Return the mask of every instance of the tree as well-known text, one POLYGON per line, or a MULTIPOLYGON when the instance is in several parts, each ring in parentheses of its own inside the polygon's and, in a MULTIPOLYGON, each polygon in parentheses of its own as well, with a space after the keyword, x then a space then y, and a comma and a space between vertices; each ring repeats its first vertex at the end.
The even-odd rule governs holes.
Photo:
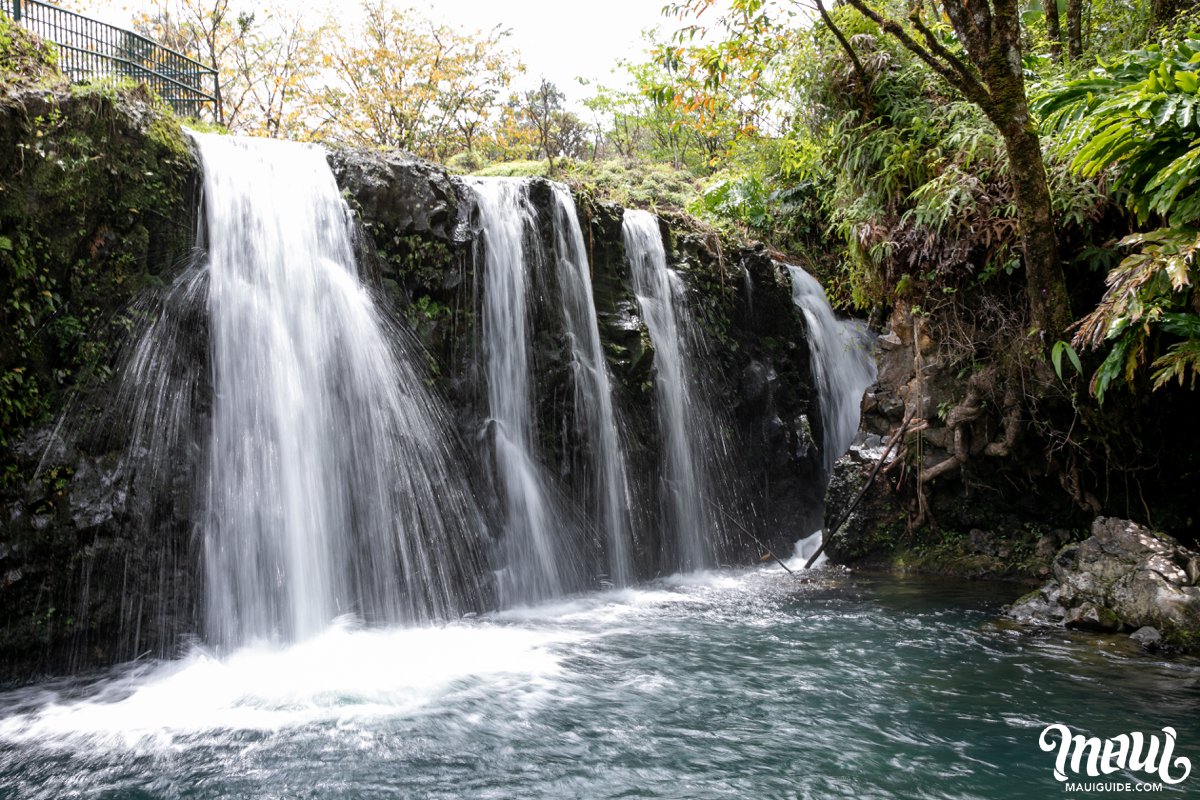
POLYGON ((537 89, 527 91, 520 97, 520 107, 525 117, 536 132, 539 150, 547 158, 549 173, 554 174, 554 158, 558 153, 558 142, 556 138, 557 121, 563 110, 563 103, 565 96, 553 83, 543 78, 537 89))
POLYGON ((255 23, 255 13, 243 11, 235 13, 230 0, 151 0, 147 10, 134 19, 134 28, 138 32, 196 60, 212 65, 218 73, 215 89, 213 117, 218 124, 235 129, 251 92, 249 75, 244 71, 245 59, 237 56, 238 49, 244 48, 255 23))
POLYGON ((1042 0, 1042 4, 1046 21, 1047 34, 1049 39, 1051 55, 1054 60, 1061 61, 1063 54, 1061 21, 1058 0, 1042 0))
POLYGON ((250 91, 248 119, 239 127, 249 133, 276 138, 308 138, 311 134, 312 82, 319 76, 320 52, 321 43, 328 32, 328 23, 314 28, 308 27, 300 14, 295 12, 278 16, 269 11, 267 19, 256 27, 254 35, 246 37, 244 45, 233 50, 240 72, 246 78, 250 91))
POLYGON ((864 0, 847 1, 894 37, 957 90, 977 105, 995 126, 1003 139, 1013 178, 1012 182, 1022 242, 1031 324, 1049 345, 1065 331, 1072 319, 1059 252, 1050 195, 1037 124, 1030 113, 1025 89, 1018 4, 1013 0, 972 0, 962 4, 951 2, 941 4, 958 42, 949 44, 924 18, 921 6, 913 5, 907 26, 878 12, 864 0), (962 47, 961 53, 951 49, 956 43, 962 47))
MULTIPOLYGON (((672 43, 662 42, 653 44, 654 67, 643 67, 634 77, 659 112, 657 121, 667 123, 673 131, 669 134, 657 125, 654 134, 664 145, 671 139, 674 150, 676 129, 691 133, 683 148, 694 146, 700 149, 708 172, 728 155, 733 144, 740 139, 752 139, 764 132, 778 136, 781 121, 777 113, 780 83, 773 80, 773 59, 793 45, 793 36, 759 12, 762 0, 739 0, 733 3, 735 20, 723 19, 722 24, 729 36, 721 41, 694 43, 702 29, 693 24, 677 32, 672 43)), ((707 7, 710 0, 695 0, 689 5, 707 7)), ((679 166, 682 154, 677 154, 675 162, 679 166)))
POLYGON ((1077 62, 1082 58, 1083 50, 1082 21, 1082 0, 1067 0, 1067 18, 1068 52, 1071 62, 1077 62))
POLYGON ((591 111, 595 120, 596 132, 596 152, 605 149, 623 158, 632 158, 640 146, 643 129, 642 121, 645 99, 640 93, 615 89, 598 85, 594 95, 584 101, 583 105, 591 111))
POLYGON ((461 149, 470 152, 474 150, 477 136, 496 114, 500 93, 509 86, 513 75, 525 69, 516 59, 515 55, 501 46, 511 32, 498 26, 484 36, 465 41, 457 69, 459 78, 439 93, 439 111, 451 121, 461 138, 461 149))
MULTIPOLYGON (((1030 113, 1025 90, 1019 8, 1016 0, 973 0, 939 3, 948 26, 942 20, 928 21, 924 4, 911 3, 906 21, 897 20, 865 0, 845 1, 899 42, 951 86, 980 108, 1002 136, 1010 168, 1026 274, 1026 291, 1032 327, 1048 345, 1057 339, 1072 320, 1058 248, 1049 189, 1037 126, 1030 113)), ((746 51, 771 52, 760 45, 747 47, 746 42, 770 41, 775 27, 762 0, 732 0, 732 27, 738 34, 707 59, 708 85, 720 86, 720 75, 730 73, 733 60, 743 58, 746 51)), ((669 8, 677 13, 701 13, 714 5, 714 0, 688 0, 669 8)))
POLYGON ((287 10, 283 4, 269 5, 254 12, 232 5, 230 0, 154 0, 146 12, 135 19, 135 27, 145 35, 173 49, 214 66, 218 74, 213 113, 215 121, 233 131, 279 138, 308 138, 311 134, 311 83, 320 75, 320 51, 329 23, 313 25, 304 14, 287 10))
POLYGON ((432 157, 442 157, 463 145, 473 147, 480 129, 495 109, 495 99, 518 67, 513 56, 501 46, 506 33, 497 29, 486 35, 470 34, 436 23, 409 10, 400 10, 385 0, 366 0, 363 4, 363 24, 359 30, 336 32, 324 58, 329 80, 318 101, 325 133, 359 144, 393 147, 432 157))
POLYGON ((520 98, 514 95, 509 97, 497 113, 495 119, 485 132, 480 142, 480 149, 487 160, 498 161, 530 160, 537 157, 540 152, 540 144, 537 133, 529 123, 520 106, 520 98))
POLYGON ((575 159, 581 158, 586 154, 590 132, 590 127, 573 112, 566 110, 561 110, 554 115, 551 142, 556 155, 563 157, 575 159))

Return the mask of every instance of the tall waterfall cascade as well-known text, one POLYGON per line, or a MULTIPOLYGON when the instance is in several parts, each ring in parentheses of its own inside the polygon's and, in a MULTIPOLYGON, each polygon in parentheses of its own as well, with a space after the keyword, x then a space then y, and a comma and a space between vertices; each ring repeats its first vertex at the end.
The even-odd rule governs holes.
POLYGON ((573 199, 565 186, 554 184, 552 190, 556 266, 567 333, 570 342, 576 417, 583 421, 590 450, 597 523, 605 535, 609 581, 616 586, 628 586, 634 579, 632 501, 624 452, 618 433, 609 372, 603 353, 586 249, 573 199))
POLYGON ((673 567, 687 572, 713 565, 715 544, 721 526, 716 516, 714 487, 705 460, 721 447, 715 437, 701 435, 709 423, 709 414, 699 401, 691 348, 698 334, 687 306, 682 277, 669 268, 658 220, 651 212, 628 209, 623 216, 623 237, 637 301, 654 349, 655 396, 663 453, 661 499, 663 524, 670 533, 668 562, 673 567))
POLYGON ((540 219, 530 195, 530 182, 517 179, 472 179, 469 184, 475 194, 481 234, 476 263, 480 273, 481 349, 488 410, 486 432, 490 439, 503 518, 500 582, 501 603, 531 602, 575 590, 579 571, 571 562, 583 558, 585 535, 571 517, 585 515, 603 540, 604 563, 591 565, 594 575, 620 587, 634 582, 633 529, 629 480, 616 421, 611 380, 603 352, 584 239, 570 192, 564 185, 550 184, 549 219, 540 219), (571 418, 578 427, 590 478, 582 508, 569 508, 566 496, 539 447, 534 318, 539 314, 562 322, 573 393, 571 418), (549 243, 542 237, 542 222, 548 223, 549 243))
MULTIPOLYGON (((227 649, 260 640, 296 641, 312 637, 346 614, 373 624, 443 620, 489 603, 492 589, 500 606, 537 602, 599 584, 631 586, 645 567, 671 572, 701 570, 718 562, 724 537, 719 500, 732 480, 719 464, 727 446, 701 388, 706 349, 681 275, 669 267, 658 218, 644 211, 625 211, 622 228, 631 288, 653 350, 653 427, 636 484, 601 333, 587 244, 568 188, 513 179, 467 179, 474 198, 479 396, 485 405, 479 430, 494 488, 495 535, 479 505, 450 416, 430 390, 411 336, 388 319, 358 275, 350 216, 321 147, 194 133, 204 178, 201 253, 169 297, 207 316, 207 349, 187 340, 177 319, 148 327, 129 371, 139 387, 137 430, 164 427, 172 434, 145 439, 155 470, 172 463, 191 414, 208 434, 191 440, 197 464, 207 640, 227 649), (207 393, 204 382, 165 379, 197 356, 209 360, 212 403, 190 404, 173 395, 207 393), (657 529, 645 528, 637 497, 657 498, 657 529), (658 543, 658 561, 639 562, 658 543)), ((814 291, 796 271, 796 300, 809 315, 818 379, 835 444, 855 427, 839 397, 854 392, 833 354, 847 327, 806 299, 814 291)))
POLYGON ((357 275, 347 211, 322 148, 292 143, 194 133, 203 168, 213 400, 203 527, 209 634, 215 642, 229 646, 265 638, 296 640, 316 634, 341 615, 352 614, 371 622, 420 622, 458 614, 480 568, 472 560, 483 531, 482 519, 458 465, 446 415, 424 385, 404 336, 389 327, 357 275))
POLYGON ((472 180, 481 224, 482 311, 481 340, 488 409, 487 432, 490 437, 503 516, 502 540, 504 551, 499 586, 502 603, 529 602, 562 594, 566 585, 563 572, 563 538, 560 526, 563 516, 535 449, 533 370, 530 352, 531 320, 531 287, 539 253, 535 230, 536 213, 525 182, 495 179, 472 180))
POLYGON ((827 475, 831 472, 835 461, 849 448, 857 433, 863 394, 876 380, 876 365, 868 332, 861 323, 851 320, 841 320, 836 317, 819 282, 798 266, 788 265, 793 287, 793 301, 803 313, 808 326, 808 342, 811 355, 812 371, 819 402, 823 432, 823 464, 827 475))

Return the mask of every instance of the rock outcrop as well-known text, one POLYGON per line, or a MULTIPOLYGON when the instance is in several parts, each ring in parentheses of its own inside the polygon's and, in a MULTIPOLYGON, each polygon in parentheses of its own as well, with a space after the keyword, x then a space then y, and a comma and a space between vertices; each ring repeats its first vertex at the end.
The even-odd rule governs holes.
POLYGON ((825 495, 824 530, 829 532, 826 536, 825 552, 833 563, 850 565, 888 548, 895 529, 903 527, 904 519, 889 481, 878 478, 868 486, 871 475, 884 453, 879 437, 867 436, 865 441, 852 445, 849 451, 835 462, 825 495), (856 498, 865 490, 863 497, 854 505, 856 498))
POLYGON ((1150 649, 1161 646, 1194 647, 1200 639, 1200 553, 1180 545, 1175 539, 1130 521, 1101 516, 1093 522, 1091 538, 1062 548, 1053 560, 1053 578, 1040 589, 1025 596, 1006 610, 1007 615, 1024 622, 1058 625, 1073 629, 1103 632, 1132 631, 1135 639, 1150 649))
MULTIPOLYGON (((188 258, 195 230, 196 163, 181 127, 144 88, 8 87, 0 96, 0 234, 0 294, 7 300, 0 314, 0 654, 0 683, 40 672, 73 670, 149 654, 171 654, 183 633, 194 628, 198 588, 187 499, 193 484, 187 465, 133 475, 126 459, 130 425, 106 414, 117 402, 116 369, 123 342, 188 258)), ((203 335, 189 338, 203 350, 203 335)))

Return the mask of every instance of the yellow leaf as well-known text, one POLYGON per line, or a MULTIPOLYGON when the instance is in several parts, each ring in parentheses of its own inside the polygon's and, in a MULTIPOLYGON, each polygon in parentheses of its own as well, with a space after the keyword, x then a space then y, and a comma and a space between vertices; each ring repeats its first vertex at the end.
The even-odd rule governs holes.
POLYGON ((1167 273, 1171 280, 1174 290, 1179 291, 1190 284, 1186 260, 1178 258, 1172 258, 1167 260, 1166 269, 1167 273))

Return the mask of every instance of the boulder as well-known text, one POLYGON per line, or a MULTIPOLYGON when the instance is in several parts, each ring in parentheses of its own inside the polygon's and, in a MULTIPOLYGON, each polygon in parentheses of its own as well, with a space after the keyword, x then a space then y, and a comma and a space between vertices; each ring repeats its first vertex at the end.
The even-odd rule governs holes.
POLYGON ((899 512, 894 494, 887 480, 877 480, 873 482, 858 505, 845 516, 858 494, 863 490, 883 453, 875 436, 852 445, 847 453, 835 462, 825 494, 825 515, 823 529, 829 532, 825 551, 831 561, 837 563, 852 563, 873 555, 880 547, 879 536, 881 525, 896 518, 899 512), (834 531, 833 527, 840 520, 841 524, 834 531))
POLYGON ((1090 603, 1084 603, 1083 605, 1070 609, 1066 612, 1063 622, 1064 626, 1069 629, 1106 633, 1118 631, 1121 627, 1121 622, 1114 612, 1109 609, 1090 603))
POLYGON ((1130 635, 1131 639, 1139 644, 1145 649, 1151 651, 1155 651, 1163 648, 1163 638, 1157 629, 1149 626, 1145 626, 1140 628, 1130 635))
POLYGON ((451 240, 456 223, 458 198, 450 178, 442 167, 397 151, 384 151, 361 148, 337 148, 329 150, 328 160, 339 184, 355 201, 362 218, 382 230, 403 232, 409 234, 426 234, 442 240, 451 240))
POLYGON ((1023 597, 1005 611, 1011 617, 1020 621, 1053 624, 1081 630, 1101 631, 1136 630, 1138 642, 1151 640, 1150 631, 1172 645, 1188 645, 1200 632, 1200 588, 1197 584, 1196 560, 1200 555, 1165 535, 1128 520, 1100 516, 1093 522, 1091 538, 1064 547, 1053 560, 1053 578, 1039 591, 1023 597))

